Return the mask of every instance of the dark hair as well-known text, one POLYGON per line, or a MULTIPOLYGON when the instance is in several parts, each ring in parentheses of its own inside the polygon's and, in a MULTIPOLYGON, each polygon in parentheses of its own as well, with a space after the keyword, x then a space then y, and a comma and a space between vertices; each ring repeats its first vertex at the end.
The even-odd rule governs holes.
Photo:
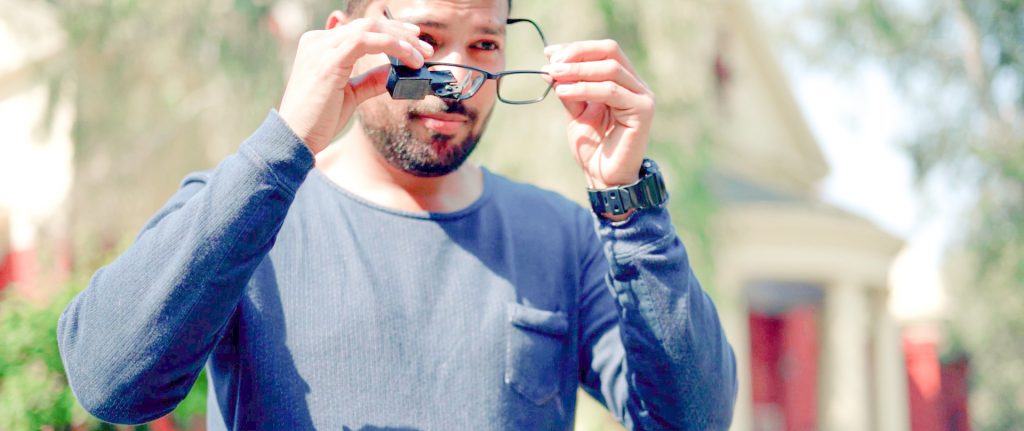
MULTIPOLYGON (((366 13, 367 6, 375 0, 349 0, 347 4, 346 10, 346 14, 350 17, 361 16, 366 13)), ((508 6, 510 12, 512 8, 512 0, 508 0, 508 6)))

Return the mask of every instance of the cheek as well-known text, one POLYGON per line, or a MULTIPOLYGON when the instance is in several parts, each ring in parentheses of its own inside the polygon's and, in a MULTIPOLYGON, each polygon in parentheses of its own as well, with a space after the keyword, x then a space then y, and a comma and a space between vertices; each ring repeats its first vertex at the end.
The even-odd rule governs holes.
POLYGON ((491 100, 479 106, 474 106, 476 109, 478 114, 476 122, 473 127, 473 134, 478 135, 482 134, 483 130, 487 125, 490 115, 492 114, 495 103, 493 96, 492 96, 491 100))
POLYGON ((357 107, 357 111, 363 123, 370 126, 377 127, 392 126, 406 123, 406 106, 393 100, 386 92, 365 101, 357 107))
POLYGON ((474 97, 470 100, 474 106, 480 109, 494 103, 497 98, 497 80, 487 80, 474 97))

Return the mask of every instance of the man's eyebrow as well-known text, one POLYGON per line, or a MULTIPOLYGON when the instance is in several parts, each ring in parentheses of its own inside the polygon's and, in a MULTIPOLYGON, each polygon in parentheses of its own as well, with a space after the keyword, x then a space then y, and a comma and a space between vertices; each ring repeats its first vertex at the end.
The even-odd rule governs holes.
POLYGON ((505 26, 477 26, 477 32, 489 35, 500 36, 505 34, 505 26))
MULTIPOLYGON (((419 20, 415 19, 412 19, 407 21, 418 26, 431 28, 439 30, 447 30, 450 26, 446 23, 428 19, 419 20)), ((496 36, 505 34, 505 26, 498 26, 484 25, 476 27, 476 31, 483 34, 496 36)))

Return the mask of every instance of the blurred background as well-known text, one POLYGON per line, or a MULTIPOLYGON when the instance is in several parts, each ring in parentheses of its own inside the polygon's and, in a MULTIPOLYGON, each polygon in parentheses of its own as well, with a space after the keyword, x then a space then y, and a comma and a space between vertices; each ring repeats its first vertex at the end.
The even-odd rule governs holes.
MULTIPOLYGON (((673 216, 705 287, 715 299, 739 362, 740 390, 733 430, 1024 430, 1024 3, 1019 0, 778 0, 753 3, 746 0, 516 0, 512 15, 536 19, 552 43, 591 38, 616 38, 659 98, 651 153, 667 171, 673 216)), ((343 8, 344 0, 181 0, 167 3, 126 0, 0 0, 0 430, 112 429, 81 410, 68 389, 56 347, 55 331, 58 314, 94 271, 121 253, 189 171, 209 169, 233 151, 279 101, 300 33, 322 26, 330 9, 343 8)), ((561 105, 551 97, 536 106, 500 106, 474 158, 499 173, 558 191, 582 204, 584 183, 567 150, 561 105)), ((174 414, 138 428, 161 430, 204 429, 206 380, 202 378, 174 414)), ((577 430, 621 430, 597 403, 581 394, 577 430)), ((531 65, 539 57, 539 46, 513 47, 509 63, 531 65)))

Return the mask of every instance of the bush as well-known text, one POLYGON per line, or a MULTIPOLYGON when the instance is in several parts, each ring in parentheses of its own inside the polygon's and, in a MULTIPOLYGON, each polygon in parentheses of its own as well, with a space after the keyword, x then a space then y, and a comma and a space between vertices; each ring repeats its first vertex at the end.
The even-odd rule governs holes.
POLYGON ((90 429, 99 423, 90 417, 75 400, 69 388, 57 346, 57 322, 60 314, 79 288, 73 284, 68 285, 44 303, 32 301, 17 294, 15 290, 8 288, 0 297, 0 430, 37 430, 47 426, 83 425, 90 429))
MULTIPOLYGON (((57 344, 57 324, 59 317, 69 302, 86 284, 80 281, 68 283, 43 303, 22 297, 13 288, 0 292, 0 430, 16 431, 41 429, 51 427, 58 429, 74 426, 86 429, 110 429, 109 425, 104 424, 90 415, 78 404, 69 387, 57 344)), ((174 417, 180 423, 190 423, 192 418, 205 413, 206 381, 203 373, 188 396, 175 410, 174 417)))

